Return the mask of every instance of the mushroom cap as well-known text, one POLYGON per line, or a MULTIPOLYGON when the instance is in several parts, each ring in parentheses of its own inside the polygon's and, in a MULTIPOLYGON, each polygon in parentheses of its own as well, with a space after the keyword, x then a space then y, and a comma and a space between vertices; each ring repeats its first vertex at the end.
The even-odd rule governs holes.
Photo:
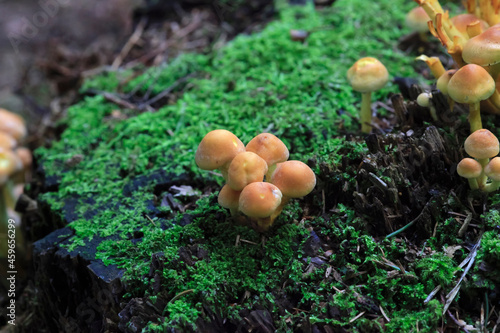
POLYGON ((227 208, 232 210, 234 209, 238 209, 239 203, 239 198, 241 191, 236 191, 234 190, 226 184, 222 188, 219 193, 218 198, 218 202, 222 207, 227 208))
POLYGON ((250 217, 264 218, 269 216, 276 211, 281 202, 282 194, 278 187, 268 182, 255 182, 248 185, 241 191, 239 201, 239 208, 242 213, 250 217))
POLYGON ((254 182, 262 182, 268 170, 268 166, 265 160, 255 153, 248 151, 239 153, 235 156, 229 165, 228 170, 228 176, 227 183, 233 190, 240 191, 247 185, 254 182))
POLYGON ((462 56, 467 63, 471 63, 483 66, 490 66, 500 62, 500 25, 494 25, 478 35, 468 40, 463 47, 462 56))
POLYGON ((483 31, 489 28, 489 24, 485 21, 481 19, 480 19, 473 14, 467 13, 463 14, 460 14, 455 16, 451 18, 450 19, 452 23, 460 33, 461 33, 465 36, 468 36, 467 30, 467 26, 479 21, 482 29, 483 31))
POLYGON ((25 123, 22 117, 16 114, 5 109, 0 108, 0 131, 8 134, 12 136, 15 140, 19 141, 25 137, 27 132, 26 128, 25 123))
POLYGON ((203 138, 199 145, 195 155, 195 161, 198 166, 199 167, 204 170, 212 170, 226 167, 238 153, 245 151, 245 145, 239 140, 237 136, 226 130, 222 129, 218 129, 210 132, 203 138))
POLYGON ((253 138, 246 146, 246 150, 254 153, 258 155, 265 160, 268 166, 270 166, 280 162, 283 162, 287 160, 289 156, 289 151, 285 144, 278 138, 274 135, 270 133, 261 133, 253 138))
POLYGON ((441 91, 444 95, 448 95, 448 84, 452 76, 455 74, 456 70, 447 70, 446 72, 439 77, 436 83, 436 88, 441 91))
POLYGON ((480 176, 482 171, 482 167, 480 163, 476 160, 471 158, 464 158, 458 163, 457 168, 457 172, 460 176, 468 179, 472 178, 476 178, 480 176))
POLYGON ((417 96, 417 100, 416 100, 418 105, 424 107, 429 107, 431 102, 430 101, 432 97, 432 94, 427 92, 422 92, 417 96))
POLYGON ((419 6, 414 8, 408 12, 405 18, 405 22, 408 27, 413 31, 420 32, 426 32, 429 30, 427 22, 431 20, 428 15, 422 7, 419 6))
POLYGON ((6 132, 0 132, 0 148, 2 148, 10 150, 14 149, 17 145, 17 140, 11 135, 6 132))
POLYGON ((491 158, 497 155, 500 149, 498 140, 496 136, 487 129, 479 129, 474 132, 465 140, 464 147, 467 154, 475 158, 480 159, 491 158))
POLYGON ((296 198, 302 197, 310 193, 314 188, 316 184, 316 178, 314 173, 304 162, 293 160, 292 160, 277 164, 276 170, 273 173, 270 181, 279 188, 285 197, 296 198))
POLYGON ((378 60, 372 57, 364 57, 355 62, 347 71, 347 78, 349 82, 354 90, 362 93, 375 91, 380 89, 386 85, 389 79, 389 74, 385 66, 378 60))
POLYGON ((500 182, 500 157, 494 157, 486 166, 484 170, 485 174, 494 181, 500 182))
POLYGON ((495 92, 495 82, 489 73, 485 69, 478 65, 474 64, 467 64, 455 72, 455 73, 450 79, 447 87, 449 96, 455 101, 459 103, 463 103, 472 104, 488 98, 495 92))
POLYGON ((17 147, 14 152, 17 157, 20 161, 22 165, 22 168, 25 169, 31 166, 33 161, 33 156, 29 148, 23 147, 17 147))

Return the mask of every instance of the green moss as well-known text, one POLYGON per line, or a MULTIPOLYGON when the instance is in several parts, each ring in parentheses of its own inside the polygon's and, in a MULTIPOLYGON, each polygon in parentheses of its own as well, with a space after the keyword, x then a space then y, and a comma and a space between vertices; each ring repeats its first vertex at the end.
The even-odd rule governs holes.
POLYGON ((390 322, 386 324, 386 332, 413 332, 411 331, 420 332, 434 332, 439 325, 441 319, 442 305, 436 300, 432 300, 427 304, 427 308, 421 311, 411 312, 399 311, 394 314, 390 322))
MULTIPOLYGON (((370 235, 367 223, 350 207, 341 204, 321 217, 305 217, 301 202, 293 200, 264 238, 249 228, 233 225, 226 211, 217 205, 216 193, 201 198, 186 212, 191 223, 181 228, 181 216, 173 217, 172 209, 154 205, 166 193, 154 188, 159 174, 188 175, 175 183, 203 186, 221 181, 215 175, 198 170, 194 162, 194 153, 203 136, 212 129, 224 128, 232 131, 246 143, 259 132, 272 131, 290 147, 291 159, 316 161, 315 173, 324 181, 335 182, 348 179, 354 188, 356 169, 348 169, 342 174, 322 175, 321 163, 334 168, 345 158, 352 163, 368 153, 365 142, 346 141, 341 133, 358 131, 358 109, 361 97, 346 84, 346 70, 361 56, 376 56, 387 66, 392 76, 417 76, 413 72, 413 59, 395 48, 397 41, 406 30, 400 23, 413 4, 404 0, 388 1, 337 0, 333 7, 317 11, 310 7, 281 7, 279 19, 271 23, 260 33, 239 37, 215 53, 203 55, 186 54, 161 67, 149 69, 122 88, 122 74, 107 73, 86 83, 83 89, 97 89, 112 92, 138 92, 136 97, 145 99, 172 87, 168 103, 155 111, 120 110, 128 118, 122 121, 111 116, 117 107, 102 96, 88 97, 70 108, 61 140, 35 153, 49 176, 59 177, 59 189, 43 194, 41 199, 65 216, 72 214, 71 228, 76 232, 68 249, 78 251, 93 238, 103 239, 97 248, 97 258, 126 270, 124 278, 128 288, 125 298, 154 295, 149 276, 152 254, 162 253, 163 265, 160 272, 162 296, 170 300, 187 290, 191 291, 162 309, 166 317, 149 325, 149 331, 161 331, 169 327, 192 327, 199 316, 203 317, 202 305, 218 309, 222 315, 240 321, 242 310, 264 307, 273 315, 282 331, 294 330, 293 320, 306 320, 362 331, 381 331, 381 326, 377 319, 358 318, 354 323, 348 322, 363 311, 384 307, 393 320, 389 326, 394 331, 413 326, 419 312, 428 287, 449 278, 450 261, 425 259, 401 273, 398 267, 376 263, 401 260, 408 247, 390 240, 379 240, 370 235), (320 241, 336 246, 328 257, 312 258, 305 254, 304 245, 311 236, 304 224, 318 230, 320 241), (305 44, 290 41, 289 29, 314 30, 305 44), (338 309, 344 316, 335 319, 327 318, 328 307, 338 309), (185 256, 195 244, 206 256, 185 256), (295 302, 285 309, 279 300, 285 295, 295 302), (428 274, 432 268, 445 270, 438 278, 428 274), (82 156, 81 163, 70 163, 76 154, 82 156), (425 273, 420 281, 417 272, 425 273)), ((421 313, 421 327, 436 327, 436 304, 432 303, 421 313)), ((373 96, 380 100, 397 91, 397 87, 391 83, 373 96)), ((386 177, 381 169, 378 177, 386 177)), ((320 210, 320 202, 313 209, 320 210)))

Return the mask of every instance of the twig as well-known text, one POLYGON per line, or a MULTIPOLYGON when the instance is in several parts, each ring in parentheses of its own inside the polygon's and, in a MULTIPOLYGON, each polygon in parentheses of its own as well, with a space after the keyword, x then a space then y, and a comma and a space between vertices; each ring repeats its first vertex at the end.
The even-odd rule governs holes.
POLYGON ((390 320, 381 306, 379 304, 379 308, 383 316, 387 322, 390 322, 390 320))
POLYGON ((112 70, 117 70, 134 45, 136 44, 141 37, 147 22, 147 21, 146 17, 142 17, 135 30, 127 42, 122 49, 120 53, 115 59, 112 64, 111 67, 112 70))
POLYGON ((468 212, 467 216, 464 221, 460 229, 459 230, 458 235, 459 237, 463 236, 469 225, 472 219, 472 213, 470 212, 468 212))
POLYGON ((195 73, 191 73, 181 78, 176 81, 170 86, 154 97, 141 104, 138 108, 143 109, 147 107, 161 99, 169 94, 178 86, 182 83, 186 82, 189 79, 195 76, 195 73))
POLYGON ((360 313, 349 321, 349 323, 352 323, 364 315, 366 311, 364 311, 360 313))
POLYGON ((473 248, 471 252, 467 258, 463 261, 461 265, 468 260, 468 264, 456 285, 455 286, 446 296, 446 302, 443 311, 443 315, 445 314, 451 304, 458 293, 461 284, 466 275, 472 266, 475 260, 476 254, 477 256, 477 251, 480 245, 482 236, 481 235, 477 243, 473 248))
POLYGON ((427 297, 424 301, 424 304, 427 304, 439 291, 442 288, 441 285, 438 285, 427 297))
POLYGON ((121 107, 134 110, 139 110, 138 106, 135 105, 125 100, 118 96, 118 95, 107 92, 101 92, 102 96, 108 101, 113 103, 121 107))
POLYGON ((470 333, 464 326, 466 325, 464 325, 459 322, 458 321, 448 309, 447 312, 450 317, 455 323, 458 327, 466 333, 470 333))

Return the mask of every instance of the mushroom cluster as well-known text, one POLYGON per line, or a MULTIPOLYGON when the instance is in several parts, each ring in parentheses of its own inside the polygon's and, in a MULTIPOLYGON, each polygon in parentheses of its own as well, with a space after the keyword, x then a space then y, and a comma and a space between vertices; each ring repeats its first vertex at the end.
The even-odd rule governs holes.
POLYGON ((273 134, 267 133, 262 133, 253 138, 246 146, 232 133, 226 130, 218 129, 210 132, 203 138, 198 147, 195 157, 196 164, 203 170, 211 170, 218 169, 222 174, 226 182, 219 194, 218 201, 221 206, 230 210, 232 217, 236 220, 250 226, 260 232, 266 231, 273 223, 291 198, 300 198, 310 193, 316 185, 316 178, 314 172, 302 161, 288 160, 289 152, 285 144, 273 134))
POLYGON ((25 182, 25 172, 31 166, 32 158, 31 152, 26 148, 21 146, 20 143, 26 135, 26 127, 23 119, 18 115, 4 109, 0 108, 0 239, 0 257, 6 256, 7 250, 7 243, 5 237, 7 237, 9 210, 13 211, 15 205, 16 199, 14 184, 21 182, 25 182))
POLYGON ((437 87, 443 94, 447 95, 450 101, 469 105, 469 120, 471 133, 482 128, 480 108, 491 113, 500 114, 500 96, 498 90, 500 67, 500 2, 487 0, 469 0, 465 2, 468 13, 457 15, 451 18, 448 12, 443 10, 438 0, 415 0, 429 17, 428 26, 431 33, 440 40, 454 61, 458 70, 444 72, 443 67, 438 58, 434 57, 430 58, 424 55, 417 58, 426 62, 438 82, 437 87))
POLYGON ((485 192, 492 192, 497 190, 500 186, 500 157, 496 157, 500 150, 500 145, 496 136, 487 129, 479 129, 471 134, 466 140, 464 146, 466 153, 473 158, 466 157, 459 162, 457 166, 457 173, 462 177, 468 179, 471 189, 479 189, 485 192), (489 183, 488 178, 491 180, 489 183))

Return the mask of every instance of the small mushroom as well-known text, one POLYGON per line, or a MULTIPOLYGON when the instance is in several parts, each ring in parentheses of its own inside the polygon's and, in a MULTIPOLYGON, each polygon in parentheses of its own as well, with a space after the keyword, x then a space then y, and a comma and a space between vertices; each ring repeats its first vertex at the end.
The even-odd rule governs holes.
POLYGON ((12 136, 15 140, 19 142, 21 140, 25 137, 27 132, 25 124, 23 118, 16 114, 5 109, 0 108, 0 131, 8 134, 12 136))
POLYGON ((247 216, 255 219, 256 221, 255 229, 259 231, 265 231, 272 225, 273 221, 271 217, 276 210, 280 205, 282 198, 282 194, 278 187, 268 182, 255 182, 246 186, 241 192, 239 198, 239 210, 247 216))
POLYGON ((246 150, 254 153, 258 155, 266 161, 268 168, 266 179, 269 179, 276 166, 276 164, 282 162, 286 161, 289 157, 289 153, 288 149, 284 143, 278 138, 274 135, 270 133, 261 133, 253 138, 246 146, 246 150))
POLYGON ((483 168, 480 163, 476 160, 471 158, 464 158, 458 163, 457 168, 457 173, 462 177, 468 179, 469 184, 471 189, 475 190, 479 188, 477 180, 481 175, 483 168))
POLYGON ((389 79, 389 74, 385 66, 378 60, 372 57, 364 57, 355 62, 347 71, 347 78, 353 89, 354 90, 362 93, 362 100, 360 121, 361 123, 361 131, 364 133, 370 133, 372 128, 371 122, 372 118, 371 105, 371 93, 384 87, 387 83, 389 79))
POLYGON ((481 129, 474 132, 465 140, 464 147, 467 154, 473 157, 482 165, 483 171, 481 175, 478 180, 478 184, 479 188, 483 188, 486 183, 486 177, 484 173, 484 169, 489 162, 490 158, 494 157, 499 154, 500 149, 500 145, 498 140, 496 136, 487 129, 481 129))
POLYGON ((234 157, 229 166, 228 171, 227 185, 236 191, 240 191, 249 184, 255 182, 262 182, 268 170, 268 166, 265 160, 255 153, 247 151, 238 154, 234 157))
POLYGON ((485 166, 484 171, 485 175, 491 179, 491 183, 487 184, 485 187, 485 191, 487 192, 491 192, 496 191, 499 187, 500 189, 500 157, 495 157, 485 166))
POLYGON ((451 77, 447 86, 449 96, 456 102, 470 105, 469 106, 469 120, 471 134, 482 127, 481 117, 480 114, 480 102, 489 98, 495 91, 495 82, 488 72, 485 69, 478 65, 472 64, 468 64, 456 71, 454 75, 451 77))
POLYGON ((427 41, 427 35, 426 35, 429 31, 428 23, 431 19, 422 7, 419 6, 414 8, 408 12, 405 18, 405 22, 408 27, 414 32, 418 33, 421 41, 427 41))
POLYGON ((237 215, 239 204, 239 198, 241 191, 237 191, 232 189, 231 187, 226 184, 222 188, 219 193, 218 198, 218 202, 221 206, 230 210, 231 216, 235 217, 237 215))
POLYGON ((212 131, 205 135, 199 145, 195 155, 195 161, 198 166, 199 167, 204 170, 210 170, 219 169, 226 180, 227 180, 227 170, 231 161, 237 154, 245 151, 245 146, 235 134, 223 129, 218 129, 212 131))
POLYGON ((291 198, 299 198, 307 195, 313 190, 316 184, 316 178, 314 172, 303 162, 295 160, 290 160, 277 165, 276 169, 273 173, 270 181, 279 188, 283 195, 282 201, 279 209, 276 210, 276 217, 280 214, 282 210, 291 198))

